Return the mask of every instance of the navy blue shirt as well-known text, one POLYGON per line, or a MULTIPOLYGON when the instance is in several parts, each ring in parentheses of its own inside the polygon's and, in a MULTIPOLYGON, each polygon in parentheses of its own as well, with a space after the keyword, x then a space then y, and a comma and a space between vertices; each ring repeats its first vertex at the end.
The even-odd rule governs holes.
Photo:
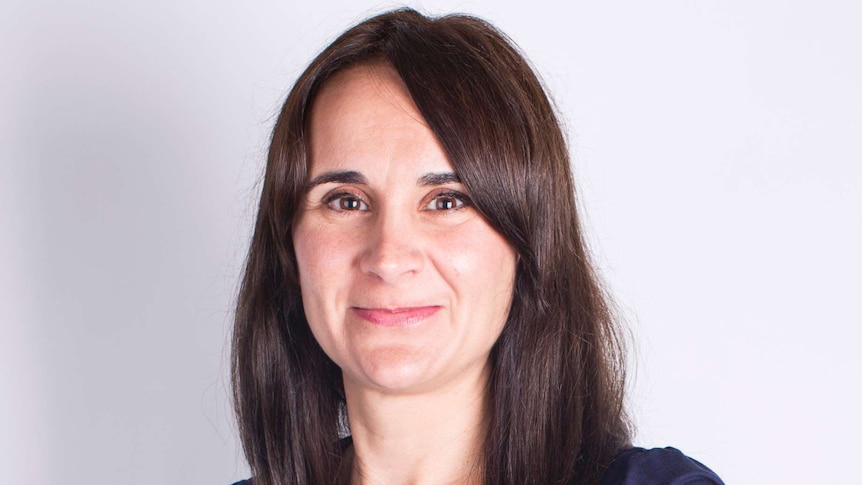
MULTIPOLYGON (((699 462, 686 456, 675 448, 668 447, 655 449, 633 448, 621 452, 612 462, 608 468, 600 485, 724 485, 721 479, 708 468, 699 462)), ((250 479, 233 484, 236 485, 253 485, 250 479)))
POLYGON ((721 479, 708 468, 699 462, 686 456, 675 448, 668 447, 655 449, 633 448, 622 452, 612 461, 603 478, 601 485, 724 485, 721 479))

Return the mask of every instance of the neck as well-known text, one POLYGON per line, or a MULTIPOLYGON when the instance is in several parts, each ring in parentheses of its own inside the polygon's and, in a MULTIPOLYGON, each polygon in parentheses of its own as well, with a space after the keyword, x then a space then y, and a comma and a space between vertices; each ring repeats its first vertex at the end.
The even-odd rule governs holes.
POLYGON ((448 387, 431 392, 411 394, 393 394, 360 388, 345 382, 348 415, 353 442, 352 483, 362 485, 399 483, 413 485, 436 484, 464 484, 481 483, 481 452, 485 431, 487 369, 483 369, 472 376, 466 376, 448 387))

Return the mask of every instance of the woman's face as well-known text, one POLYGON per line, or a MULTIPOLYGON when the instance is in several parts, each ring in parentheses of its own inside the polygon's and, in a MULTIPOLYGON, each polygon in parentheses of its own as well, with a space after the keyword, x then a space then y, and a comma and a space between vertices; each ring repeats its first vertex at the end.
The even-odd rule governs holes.
POLYGON ((294 246, 298 264, 303 305, 311 330, 327 355, 342 368, 346 388, 359 386, 389 393, 413 392, 442 388, 463 379, 484 379, 490 350, 504 326, 512 298, 516 258, 513 248, 470 205, 469 196, 395 71, 385 64, 350 68, 327 82, 315 100, 310 118, 311 158, 307 188, 294 228, 294 246))

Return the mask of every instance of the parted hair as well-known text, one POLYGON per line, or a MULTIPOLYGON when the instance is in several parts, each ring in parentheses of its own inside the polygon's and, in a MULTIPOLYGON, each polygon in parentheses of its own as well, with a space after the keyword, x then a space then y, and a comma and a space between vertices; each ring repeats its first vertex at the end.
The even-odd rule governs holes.
POLYGON ((624 407, 624 351, 619 329, 590 261, 578 218, 568 148, 554 108, 532 68, 508 38, 486 21, 462 14, 431 18, 407 8, 376 15, 347 30, 313 60, 295 83, 282 108, 273 131, 252 240, 237 303, 231 356, 233 392, 240 436, 255 485, 344 483, 349 474, 344 442, 348 429, 341 372, 313 338, 303 310, 293 243, 293 227, 309 170, 309 115, 317 92, 335 73, 356 64, 386 62, 397 71, 428 126, 437 137, 478 212, 515 248, 518 256, 512 306, 503 330, 492 350, 485 435, 481 455, 481 474, 486 484, 597 484, 612 458, 629 444, 630 431, 624 407))

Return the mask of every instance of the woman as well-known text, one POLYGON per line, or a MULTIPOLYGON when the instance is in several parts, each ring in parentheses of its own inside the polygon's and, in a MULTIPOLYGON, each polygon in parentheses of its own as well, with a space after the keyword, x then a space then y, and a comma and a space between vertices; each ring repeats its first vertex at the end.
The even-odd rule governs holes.
POLYGON ((555 113, 533 71, 505 36, 481 20, 461 15, 430 19, 409 9, 376 16, 348 30, 314 60, 290 92, 274 129, 255 229, 238 304, 233 345, 233 382, 240 433, 255 485, 354 483, 631 483, 646 472, 685 478, 721 483, 711 472, 674 450, 630 450, 630 432, 623 405, 623 353, 618 332, 590 263, 577 218, 567 148, 555 113))

